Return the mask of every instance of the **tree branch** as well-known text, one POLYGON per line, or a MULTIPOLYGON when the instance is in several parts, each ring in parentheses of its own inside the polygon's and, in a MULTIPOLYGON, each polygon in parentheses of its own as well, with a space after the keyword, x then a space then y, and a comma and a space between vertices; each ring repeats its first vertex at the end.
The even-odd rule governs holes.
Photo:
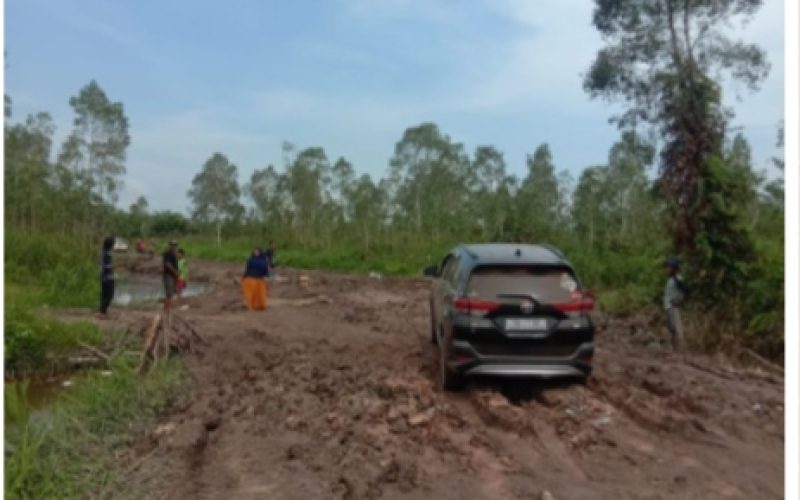
POLYGON ((681 68, 683 64, 678 43, 678 37, 675 25, 673 0, 666 0, 666 4, 668 17, 668 25, 670 33, 670 38, 673 62, 677 68, 681 68))
POLYGON ((694 57, 692 51, 692 46, 690 32, 690 8, 689 8, 691 0, 684 0, 683 24, 684 30, 684 37, 686 50, 686 54, 688 58, 688 63, 694 68, 694 57))

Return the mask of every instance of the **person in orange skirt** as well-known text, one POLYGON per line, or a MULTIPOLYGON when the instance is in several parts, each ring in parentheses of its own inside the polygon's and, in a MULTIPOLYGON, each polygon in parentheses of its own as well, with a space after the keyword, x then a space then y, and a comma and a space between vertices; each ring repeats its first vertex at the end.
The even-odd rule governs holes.
POLYGON ((265 279, 268 273, 267 263, 260 249, 256 247, 247 262, 245 272, 241 282, 242 293, 248 310, 264 310, 267 306, 267 285, 265 279))

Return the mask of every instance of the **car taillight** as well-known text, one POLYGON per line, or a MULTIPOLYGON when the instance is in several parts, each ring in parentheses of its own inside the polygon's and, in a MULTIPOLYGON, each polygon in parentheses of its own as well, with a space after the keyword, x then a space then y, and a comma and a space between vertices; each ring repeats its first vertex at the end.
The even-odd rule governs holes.
POLYGON ((494 302, 482 300, 474 298, 460 297, 454 300, 453 305, 456 312, 463 314, 467 314, 475 316, 483 316, 490 312, 497 310, 500 306, 500 304, 494 302))
POLYGON ((594 308, 594 301, 592 297, 579 293, 575 294, 574 298, 568 302, 553 305, 553 307, 560 311, 565 313, 570 312, 591 312, 594 308))

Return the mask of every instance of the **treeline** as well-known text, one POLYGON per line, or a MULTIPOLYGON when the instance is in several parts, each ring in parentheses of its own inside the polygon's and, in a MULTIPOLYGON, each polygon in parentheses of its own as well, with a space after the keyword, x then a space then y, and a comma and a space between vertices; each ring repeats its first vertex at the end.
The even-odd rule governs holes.
MULTIPOLYGON (((697 1, 649 0, 633 4, 619 0, 599 0, 592 20, 605 42, 586 75, 583 86, 591 97, 622 101, 627 111, 614 119, 622 132, 603 163, 586 167, 576 180, 559 168, 547 144, 542 144, 528 156, 523 176, 512 175, 503 154, 490 144, 468 151, 431 122, 408 128, 396 144, 383 179, 361 174, 346 158, 329 159, 321 147, 298 149, 284 142, 282 165, 257 169, 241 184, 237 168, 222 152, 214 153, 201 167, 187 193, 193 206, 190 218, 170 212, 151 213, 143 197, 125 211, 114 208, 124 173, 125 152, 130 140, 122 104, 110 101, 94 81, 69 100, 75 112, 74 128, 51 162, 53 123, 45 112, 6 127, 6 225, 29 232, 56 232, 96 245, 99 234, 109 231, 130 237, 195 233, 213 235, 218 246, 223 239, 243 235, 258 243, 272 236, 291 249, 317 255, 332 253, 366 261, 377 256, 422 264, 459 241, 544 241, 563 247, 588 282, 629 309, 657 300, 662 279, 660 264, 665 255, 675 253, 684 257, 686 278, 693 290, 691 303, 710 321, 713 342, 735 333, 764 352, 783 353, 783 181, 770 181, 753 167, 748 143, 742 135, 730 133, 731 112, 723 107, 720 86, 711 76, 724 73, 754 89, 770 69, 762 49, 730 38, 723 28, 729 21, 751 17, 761 2, 732 0, 697 1)), ((6 99, 7 120, 12 106, 6 99)))
MULTIPOLYGON (((627 129, 609 150, 606 162, 588 167, 575 179, 564 169, 559 170, 548 144, 541 144, 527 157, 524 177, 513 176, 502 152, 490 145, 480 146, 470 153, 431 122, 408 128, 397 142, 384 178, 376 179, 361 173, 345 157, 330 161, 322 147, 297 148, 284 142, 283 166, 256 169, 243 184, 238 179, 238 168, 222 153, 214 153, 196 175, 188 192, 194 210, 189 218, 176 212, 151 212, 144 196, 125 210, 116 209, 110 202, 123 180, 120 171, 103 192, 93 188, 91 159, 65 164, 63 151, 73 139, 68 139, 53 162, 49 161, 53 129, 43 113, 6 128, 6 221, 11 230, 62 233, 87 239, 89 255, 94 255, 98 239, 105 231, 129 238, 164 238, 177 235, 214 235, 214 239, 245 237, 256 243, 275 237, 285 247, 310 253, 348 250, 349 259, 364 259, 380 254, 392 259, 438 258, 446 248, 461 241, 549 242, 564 249, 591 285, 616 295, 617 301, 636 307, 657 301, 661 279, 660 260, 674 251, 670 222, 670 203, 653 177, 657 152, 651 140, 627 129)), ((744 182, 748 189, 727 202, 738 207, 746 231, 758 237, 756 259, 741 264, 752 268, 746 290, 720 290, 720 294, 758 297, 744 312, 747 330, 758 334, 777 331, 782 316, 778 308, 782 300, 783 190, 781 181, 768 181, 753 168, 749 147, 743 135, 735 135, 723 148, 724 169, 744 182)), ((687 277, 690 282, 699 280, 694 272, 687 277)), ((100 89, 93 81, 88 88, 100 89)), ((91 150, 103 151, 101 144, 91 150)))

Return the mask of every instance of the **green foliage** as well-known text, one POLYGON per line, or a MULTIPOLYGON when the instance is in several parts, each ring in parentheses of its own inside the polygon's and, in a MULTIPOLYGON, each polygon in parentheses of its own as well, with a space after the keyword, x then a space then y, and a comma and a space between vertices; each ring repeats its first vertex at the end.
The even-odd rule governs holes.
MULTIPOLYGON (((729 22, 735 19, 748 20, 761 5, 762 0, 647 0, 636 2, 621 0, 597 0, 593 23, 606 41, 585 78, 584 87, 593 97, 624 100, 629 108, 618 120, 621 126, 647 122, 656 126, 662 141, 659 187, 664 194, 673 248, 688 258, 687 274, 696 291, 692 298, 707 316, 725 320, 738 333, 747 332, 758 337, 755 345, 767 345, 773 355, 782 344, 782 245, 782 230, 763 221, 762 211, 774 216, 782 206, 782 185, 779 181, 765 186, 759 200, 758 187, 763 181, 752 169, 749 146, 741 135, 735 136, 728 151, 724 149, 724 133, 729 114, 722 106, 721 86, 709 76, 725 74, 755 90, 769 72, 769 64, 761 48, 730 39, 729 22), (766 242, 756 247, 752 229, 759 228, 759 238, 766 242)), ((585 172, 576 195, 576 205, 586 205, 603 196, 597 182, 608 175, 600 168, 585 172)), ((580 227, 593 229, 601 226, 600 214, 583 215, 580 227)), ((622 177, 635 178, 633 170, 622 177)), ((619 186, 609 191, 620 193, 619 186)))
POLYGON ((123 106, 121 102, 111 102, 96 81, 92 80, 77 95, 70 98, 69 103, 75 114, 74 124, 75 128, 65 143, 59 158, 60 166, 76 175, 81 182, 84 189, 95 194, 100 202, 116 202, 120 179, 125 172, 124 162, 130 139, 128 132, 128 120, 124 113, 123 106))
POLYGON ((548 144, 541 144, 532 155, 527 158, 528 175, 522 182, 516 197, 516 230, 517 236, 538 240, 552 240, 562 222, 561 215, 558 184, 550 150, 548 144))
POLYGON ((596 0, 593 23, 606 42, 606 46, 600 49, 584 81, 584 88, 594 97, 609 99, 622 98, 630 107, 618 121, 624 126, 644 121, 661 123, 667 100, 665 96, 677 82, 687 89, 691 83, 686 71, 705 75, 726 73, 754 89, 770 70, 764 52, 759 47, 730 39, 727 28, 733 19, 747 20, 762 5, 762 0, 645 0, 634 2, 627 0, 596 0))
POLYGON ((111 376, 91 374, 66 391, 56 404, 46 410, 46 425, 28 420, 25 400, 24 387, 6 387, 5 395, 6 412, 6 425, 5 494, 7 498, 80 498, 117 496, 121 494, 120 486, 124 477, 115 462, 115 452, 122 446, 126 445, 134 434, 152 422, 158 411, 177 395, 185 383, 185 375, 181 365, 174 361, 159 364, 146 378, 139 377, 134 370, 134 360, 117 358, 112 361, 111 376))
POLYGON ((58 362, 57 355, 77 346, 80 342, 92 344, 97 342, 102 338, 99 329, 90 322, 62 322, 49 318, 38 310, 43 296, 34 289, 11 285, 7 285, 5 291, 4 358, 6 373, 19 375, 40 371, 52 371, 58 362))
POLYGON ((700 197, 706 201, 705 210, 696 214, 701 224, 696 244, 697 251, 691 264, 693 274, 699 277, 698 283, 702 292, 701 296, 710 303, 739 300, 739 294, 745 290, 754 264, 754 251, 752 238, 745 221, 747 206, 743 193, 748 191, 747 179, 743 177, 717 157, 713 157, 708 160, 707 171, 700 186, 701 192, 700 197))
POLYGON ((55 234, 31 234, 7 226, 5 233, 5 267, 6 283, 14 283, 37 290, 43 303, 56 306, 86 306, 95 305, 99 299, 99 270, 100 244, 94 252, 77 243, 74 239, 55 234))
POLYGON ((120 103, 110 102, 96 82, 92 81, 69 101, 75 112, 75 127, 57 153, 57 162, 50 162, 51 149, 55 127, 48 113, 31 114, 23 123, 6 123, 5 136, 5 224, 34 234, 41 231, 56 233, 76 239, 87 245, 92 244, 105 229, 114 210, 112 206, 124 171, 125 151, 129 142, 127 119, 120 103))
POLYGON ((155 212, 150 218, 148 222, 152 236, 168 237, 180 234, 185 234, 189 229, 189 221, 182 215, 176 212, 166 211, 155 212))
POLYGON ((5 366, 8 372, 23 373, 52 369, 55 361, 52 355, 68 350, 81 342, 93 343, 99 339, 99 331, 94 325, 80 323, 64 323, 50 319, 39 310, 42 304, 54 306, 95 306, 99 299, 99 249, 96 258, 73 240, 59 235, 29 234, 7 226, 5 234, 5 322, 4 326, 5 366))
POLYGON ((239 200, 240 196, 240 190, 237 178, 237 167, 233 164, 221 153, 216 153, 205 162, 201 171, 193 178, 192 187, 188 193, 193 205, 193 218, 202 223, 215 224, 217 232, 217 243, 221 245, 221 233, 224 222, 239 219, 243 214, 244 210, 239 200))

